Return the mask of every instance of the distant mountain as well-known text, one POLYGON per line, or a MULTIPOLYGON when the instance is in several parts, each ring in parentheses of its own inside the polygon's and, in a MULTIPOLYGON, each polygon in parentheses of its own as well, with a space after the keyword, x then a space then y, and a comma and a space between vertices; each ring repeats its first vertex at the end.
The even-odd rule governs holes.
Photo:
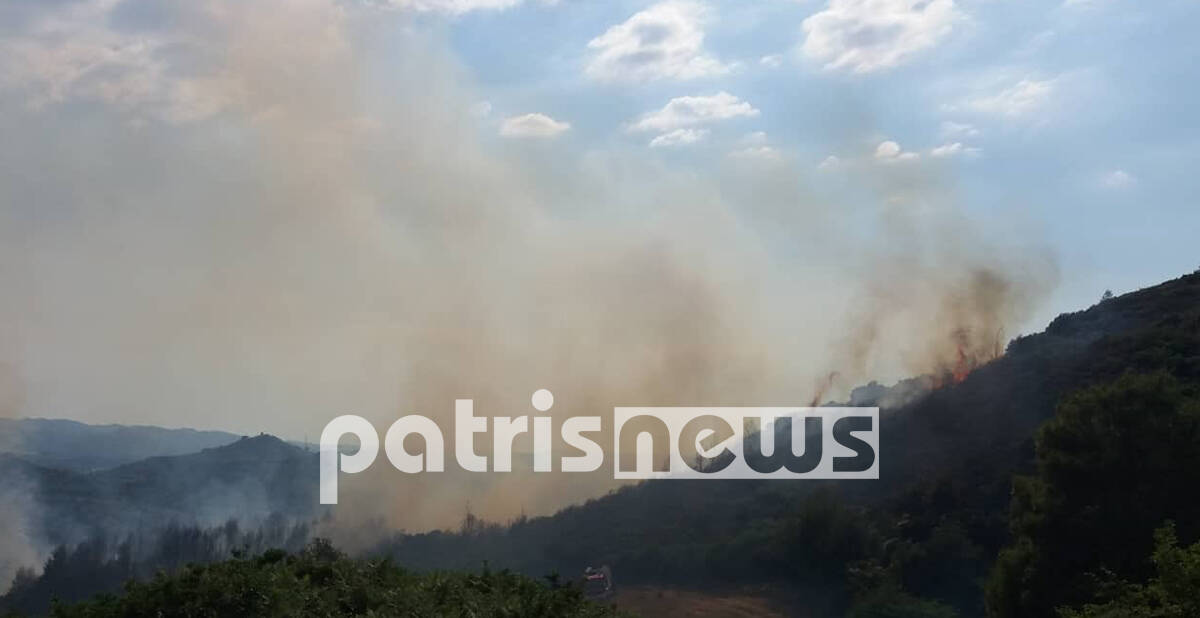
POLYGON ((77 542, 95 533, 120 534, 172 524, 218 525, 232 518, 251 523, 276 515, 299 519, 312 518, 318 511, 318 456, 266 434, 189 454, 153 457, 107 470, 86 473, 43 466, 12 455, 0 455, 0 480, 9 491, 18 490, 22 504, 33 516, 43 540, 52 545, 77 542))
POLYGON ((217 431, 200 431, 192 429, 168 429, 150 426, 90 425, 70 420, 33 418, 8 419, 0 417, 0 451, 42 466, 84 472, 111 468, 150 457, 187 454, 231 443, 239 439, 238 435, 217 431))
POLYGON ((254 519, 277 513, 293 516, 308 516, 318 507, 318 456, 270 435, 261 434, 255 437, 243 438, 230 444, 187 455, 154 457, 90 475, 93 481, 110 494, 148 511, 156 511, 178 517, 183 514, 200 522, 216 523, 235 515, 254 519))

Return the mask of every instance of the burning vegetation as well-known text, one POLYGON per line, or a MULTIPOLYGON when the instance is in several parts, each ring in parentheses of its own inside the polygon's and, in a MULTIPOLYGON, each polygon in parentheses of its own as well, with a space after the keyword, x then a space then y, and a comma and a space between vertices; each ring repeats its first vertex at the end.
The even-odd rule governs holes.
MULTIPOLYGON (((810 405, 819 405, 837 394, 838 389, 848 389, 867 382, 872 377, 898 371, 890 364, 899 363, 898 373, 917 377, 901 381, 905 384, 903 402, 909 401, 914 390, 926 392, 962 382, 975 370, 1004 355, 1006 329, 1026 318, 1031 307, 1030 299, 1039 295, 1050 279, 1046 276, 1026 276, 1019 269, 997 266, 967 267, 958 278, 940 271, 938 279, 907 279, 911 284, 901 288, 892 280, 881 281, 858 305, 863 309, 853 319, 854 326, 835 353, 836 365, 816 381, 810 405)), ((881 397, 867 397, 874 401, 888 401, 881 397)))

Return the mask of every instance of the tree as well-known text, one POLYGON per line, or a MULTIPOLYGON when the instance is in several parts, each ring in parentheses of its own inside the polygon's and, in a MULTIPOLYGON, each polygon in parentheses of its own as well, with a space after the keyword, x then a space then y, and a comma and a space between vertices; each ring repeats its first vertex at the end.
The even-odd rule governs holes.
POLYGON ((578 586, 555 586, 506 571, 413 573, 384 560, 354 560, 340 553, 327 542, 316 540, 297 555, 274 549, 252 557, 241 556, 223 562, 190 566, 171 574, 162 573, 147 582, 130 581, 121 596, 104 595, 80 604, 55 606, 51 614, 57 618, 82 618, 224 616, 318 617, 337 616, 480 616, 544 618, 596 618, 621 616, 614 608, 587 601, 578 586))
POLYGON ((1106 602, 1087 604, 1080 608, 1061 610, 1060 615, 1064 618, 1188 618, 1200 616, 1200 542, 1183 549, 1178 544, 1174 525, 1170 524, 1155 531, 1155 549, 1152 560, 1157 575, 1144 585, 1118 581, 1107 583, 1108 592, 1103 595, 1109 598, 1106 602))
POLYGON ((1200 409, 1194 392, 1166 372, 1146 375, 1126 375, 1111 384, 1083 390, 1062 402, 1056 416, 1040 429, 1036 439, 1037 475, 1015 478, 1010 518, 1015 543, 1001 553, 986 588, 988 615, 998 617, 1050 617, 1062 605, 1076 606, 1093 600, 1099 591, 1095 574, 1107 570, 1122 578, 1145 580, 1152 568, 1145 558, 1151 553, 1152 531, 1168 519, 1180 522, 1182 536, 1195 539, 1200 529, 1200 502, 1194 490, 1200 480, 1200 409))

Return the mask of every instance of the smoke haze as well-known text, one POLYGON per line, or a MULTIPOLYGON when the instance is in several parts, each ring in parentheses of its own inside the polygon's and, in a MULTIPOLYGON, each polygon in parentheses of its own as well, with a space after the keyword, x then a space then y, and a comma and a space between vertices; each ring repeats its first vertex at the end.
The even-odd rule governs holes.
MULTIPOLYGON (((539 387, 554 391, 556 415, 609 414, 616 405, 793 405, 840 395, 858 383, 953 368, 960 354, 982 359, 1026 320, 1056 282, 1053 257, 1027 237, 965 218, 937 169, 879 170, 868 161, 851 167, 877 199, 844 202, 806 190, 806 172, 787 160, 752 170, 732 162, 717 176, 704 176, 654 159, 645 149, 616 145, 570 158, 535 144, 500 141, 470 110, 477 100, 468 76, 438 38, 401 13, 342 3, 260 1, 159 5, 140 21, 127 21, 120 2, 75 2, 17 17, 36 25, 6 39, 0 123, 0 345, 4 414, 274 433, 313 440, 335 415, 353 413, 370 418, 381 431, 400 414, 419 413, 435 418, 450 435, 454 398, 471 397, 480 416, 533 414, 528 396, 539 387), (103 67, 83 67, 79 57, 107 48, 103 67)), ((410 530, 452 525, 467 504, 487 519, 544 512, 607 490, 613 480, 478 476, 452 483, 426 476, 402 479, 390 469, 346 482, 358 518, 378 517, 410 530)))

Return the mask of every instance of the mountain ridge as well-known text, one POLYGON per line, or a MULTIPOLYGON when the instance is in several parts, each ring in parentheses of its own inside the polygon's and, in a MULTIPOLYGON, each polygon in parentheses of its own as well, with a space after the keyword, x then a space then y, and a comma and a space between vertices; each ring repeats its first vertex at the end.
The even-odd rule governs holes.
POLYGON ((24 506, 36 510, 41 536, 51 545, 76 543, 95 533, 124 534, 141 529, 176 524, 213 526, 231 519, 252 522, 280 515, 295 519, 310 519, 320 511, 316 483, 318 466, 317 455, 265 434, 189 454, 156 456, 104 470, 85 472, 44 466, 12 454, 0 454, 0 475, 8 485, 28 488, 30 498, 24 506))
POLYGON ((186 428, 167 428, 150 425, 90 424, 74 420, 33 417, 18 418, 0 418, 0 452, 9 453, 46 466, 82 472, 105 469, 159 455, 180 455, 230 443, 238 440, 240 436, 229 432, 186 428))

